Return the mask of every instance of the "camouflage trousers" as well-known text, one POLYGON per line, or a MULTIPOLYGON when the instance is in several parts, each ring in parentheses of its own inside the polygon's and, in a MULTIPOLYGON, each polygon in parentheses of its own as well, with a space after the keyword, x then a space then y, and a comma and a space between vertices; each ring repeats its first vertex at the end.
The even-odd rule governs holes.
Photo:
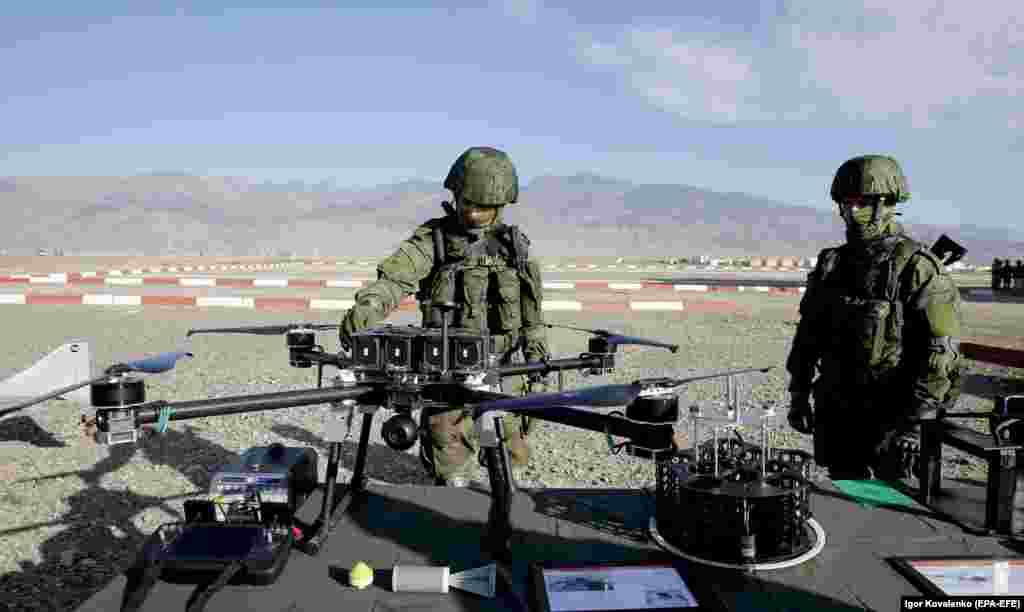
POLYGON ((857 393, 856 391, 824 388, 819 384, 814 391, 815 428, 814 435, 814 450, 815 462, 820 466, 828 468, 831 479, 867 479, 873 472, 876 478, 887 478, 892 470, 888 463, 892 445, 902 433, 908 430, 905 419, 906 407, 898 400, 899 394, 878 391, 871 393, 857 393))
MULTIPOLYGON (((473 477, 477 473, 479 442, 474 422, 470 412, 457 408, 427 416, 421 424, 420 458, 427 471, 435 480, 443 481, 456 476, 473 477)), ((513 466, 525 466, 529 460, 529 449, 526 438, 528 425, 524 428, 524 418, 517 415, 508 415, 503 420, 506 443, 513 466)))
MULTIPOLYGON (((470 413, 459 407, 453 407, 449 411, 428 413, 424 410, 420 425, 420 459, 429 474, 438 481, 443 481, 455 476, 474 477, 477 473, 477 459, 479 451, 479 442, 475 424, 470 413)), ((525 466, 529 460, 529 449, 526 438, 529 431, 529 418, 516 415, 508 415, 503 420, 504 431, 512 465, 518 467, 525 466)), ((507 365, 518 361, 516 354, 520 339, 514 334, 497 334, 492 336, 495 342, 495 351, 501 355, 499 361, 501 365, 507 365)), ((526 376, 506 379, 500 384, 502 392, 521 392, 526 390, 526 376)), ((533 390, 544 390, 547 385, 541 384, 533 390)))

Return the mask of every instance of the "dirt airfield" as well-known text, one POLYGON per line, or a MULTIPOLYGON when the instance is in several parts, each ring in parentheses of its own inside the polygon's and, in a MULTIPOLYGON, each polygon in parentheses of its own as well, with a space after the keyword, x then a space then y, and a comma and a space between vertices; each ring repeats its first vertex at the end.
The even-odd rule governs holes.
MULTIPOLYGON (((324 409, 317 407, 172 422, 165 434, 145 434, 136 446, 102 447, 82 433, 79 422, 80 407, 52 400, 33 413, 0 421, 0 591, 37 604, 19 609, 73 610, 132 561, 142 539, 161 523, 178 519, 184 499, 204 492, 213 473, 248 447, 274 442, 315 447, 325 458, 324 409)), ((169 350, 188 350, 195 354, 169 373, 147 377, 146 399, 186 400, 314 387, 316 371, 289 367, 284 339, 277 336, 199 335, 185 340, 188 329, 264 323, 337 322, 343 310, 282 312, 219 308, 0 304, 0 330, 6 349, 0 353, 0 378, 22 370, 61 344, 74 340, 89 341, 94 372, 114 362, 169 350)), ((775 402, 784 416, 788 378, 783 368, 798 318, 799 296, 738 293, 725 297, 708 294, 675 295, 686 307, 676 312, 548 312, 551 324, 605 329, 680 344, 679 354, 653 348, 625 347, 618 372, 604 377, 566 376, 568 388, 657 376, 713 372, 732 368, 773 366, 773 371, 741 379, 741 396, 752 405, 775 402)), ((647 461, 611 456, 604 435, 541 423, 531 432, 532 462, 516 476, 529 486, 568 487, 644 487, 653 484, 653 466, 647 461)), ((1024 350, 1024 304, 966 299, 963 306, 965 340, 1024 350)), ((995 394, 1024 391, 1020 371, 971 361, 961 409, 988 410, 995 394)), ((370 478, 395 485, 429 483, 414 453, 393 452, 380 442, 377 422, 368 464, 370 478)), ((552 328, 550 339, 555 356, 574 356, 586 349, 587 334, 552 328)), ((687 387, 683 401, 712 404, 724 398, 722 383, 713 381, 687 387)), ((944 466, 945 474, 980 479, 985 473, 977 464, 961 462, 944 466)), ((809 448, 809 440, 789 430, 781 419, 779 436, 791 447, 809 448)), ((341 478, 346 479, 354 462, 355 444, 344 445, 341 478)), ((416 312, 403 309, 389 320, 400 324, 416 322, 416 312)), ((80 260, 63 269, 68 273, 111 262, 80 260)), ((326 350, 338 350, 334 332, 323 332, 318 338, 326 350)), ((629 299, 629 292, 611 292, 601 297, 629 299)), ((39 273, 61 272, 51 264, 39 273)), ((125 261, 114 266, 151 265, 125 261)))

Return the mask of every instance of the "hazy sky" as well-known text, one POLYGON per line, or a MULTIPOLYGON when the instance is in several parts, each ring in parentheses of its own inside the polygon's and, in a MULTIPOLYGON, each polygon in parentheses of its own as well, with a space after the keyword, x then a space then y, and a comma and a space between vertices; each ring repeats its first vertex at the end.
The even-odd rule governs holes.
POLYGON ((92 0, 72 3, 4 3, 0 17, 0 175, 121 175, 157 171, 242 175, 260 179, 333 180, 342 185, 370 185, 411 178, 441 181, 454 158, 469 145, 487 144, 508 150, 526 181, 537 175, 593 172, 640 182, 679 183, 764 196, 826 208, 831 175, 844 159, 871 151, 895 155, 903 164, 913 192, 906 219, 1024 228, 1017 178, 1024 169, 1024 3, 1014 0, 928 2, 916 0, 842 0, 558 2, 515 0, 491 3, 441 2, 288 3, 182 2, 92 0))

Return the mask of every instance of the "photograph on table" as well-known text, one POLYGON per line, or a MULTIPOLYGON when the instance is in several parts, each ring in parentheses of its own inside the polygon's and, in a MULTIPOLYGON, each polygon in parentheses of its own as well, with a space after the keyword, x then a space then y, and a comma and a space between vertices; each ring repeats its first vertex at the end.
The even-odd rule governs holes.
POLYGON ((891 557, 886 560, 902 575, 925 595, 934 596, 970 596, 1003 595, 1024 596, 1024 557, 958 556, 935 556, 931 557, 891 557))
POLYGON ((700 610, 701 606, 684 577, 672 562, 582 565, 530 564, 536 610, 544 612, 580 612, 650 610, 685 610, 689 612, 700 610))

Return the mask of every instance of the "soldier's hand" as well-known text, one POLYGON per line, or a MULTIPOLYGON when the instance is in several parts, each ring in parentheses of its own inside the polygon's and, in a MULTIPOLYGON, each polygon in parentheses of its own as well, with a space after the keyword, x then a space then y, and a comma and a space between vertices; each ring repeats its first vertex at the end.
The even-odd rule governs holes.
POLYGON ((353 309, 350 309, 342 319, 339 328, 339 343, 342 351, 346 357, 351 357, 353 345, 352 333, 358 329, 355 323, 353 309))
POLYGON ((814 414, 810 402, 810 393, 792 393, 790 408, 787 419, 792 428, 800 433, 807 435, 813 434, 814 428, 814 414))

